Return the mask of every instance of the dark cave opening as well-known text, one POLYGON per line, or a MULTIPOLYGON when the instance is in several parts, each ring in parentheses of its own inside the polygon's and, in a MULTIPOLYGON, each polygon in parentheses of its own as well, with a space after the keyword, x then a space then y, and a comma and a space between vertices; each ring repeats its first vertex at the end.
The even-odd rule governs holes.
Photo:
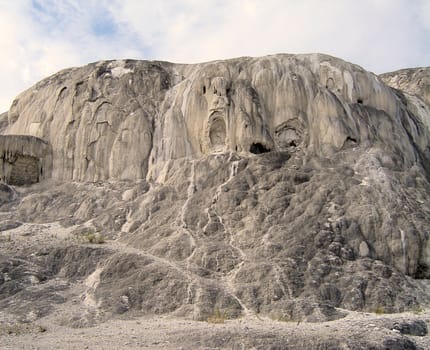
POLYGON ((359 98, 357 100, 358 105, 359 104, 363 104, 363 99, 359 98))
POLYGON ((353 138, 349 136, 348 136, 345 141, 345 142, 356 143, 357 143, 357 139, 353 138))
POLYGON ((253 143, 250 148, 250 152, 254 154, 260 154, 270 152, 270 149, 266 148, 265 146, 260 143, 253 143))
POLYGON ((429 267, 425 264, 421 263, 419 263, 416 270, 415 274, 414 274, 413 278, 418 279, 428 279, 430 276, 430 271, 429 267))
POLYGON ((342 148, 344 149, 352 147, 354 147, 358 144, 358 140, 355 138, 348 136, 347 136, 343 144, 342 148))

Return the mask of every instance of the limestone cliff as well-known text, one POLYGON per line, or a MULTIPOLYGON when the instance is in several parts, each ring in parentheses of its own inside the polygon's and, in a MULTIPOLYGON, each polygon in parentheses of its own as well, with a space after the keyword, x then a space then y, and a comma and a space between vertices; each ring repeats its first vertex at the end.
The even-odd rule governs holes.
MULTIPOLYGON (((426 92, 429 68, 408 73, 406 83, 398 84, 402 72, 379 77, 357 66, 326 55, 316 54, 242 58, 191 65, 127 60, 97 62, 84 67, 68 69, 46 79, 19 95, 10 109, 4 140, 31 136, 50 147, 52 179, 13 190, 4 185, 1 225, 10 229, 12 220, 45 224, 60 221, 71 233, 72 240, 20 259, 49 273, 46 278, 86 278, 85 307, 100 315, 173 312, 203 320, 218 310, 229 317, 257 313, 284 319, 315 321, 343 316, 337 308, 371 311, 382 307, 387 313, 408 310, 430 303, 427 281, 430 277, 430 130, 430 115, 426 92), (103 234, 108 243, 91 252, 75 239, 89 232, 103 234)), ((22 286, 32 288, 19 266, 15 272, 22 286)), ((9 285, 8 293, 17 293, 14 285, 9 285)))
POLYGON ((430 67, 424 67, 420 68, 411 68, 403 69, 398 71, 387 73, 380 75, 381 79, 388 85, 403 92, 416 97, 423 100, 424 104, 430 105, 430 67))
POLYGON ((382 74, 380 77, 387 85, 402 92, 403 98, 403 102, 407 105, 409 110, 414 114, 420 116, 420 119, 425 123, 428 128, 430 128, 430 120, 428 116, 430 115, 430 67, 425 68, 405 69, 394 72, 382 74))
POLYGON ((53 178, 93 181, 111 179, 137 179, 146 178, 161 181, 159 175, 166 161, 185 157, 196 159, 212 153, 231 151, 242 153, 272 151, 285 151, 298 147, 310 154, 328 156, 350 145, 384 145, 388 159, 401 168, 411 167, 423 153, 428 156, 429 133, 423 124, 430 125, 428 112, 422 115, 426 120, 417 119, 407 108, 401 99, 376 76, 357 66, 329 56, 315 54, 311 55, 280 55, 257 58, 244 58, 193 65, 177 65, 164 62, 126 61, 97 62, 84 67, 65 70, 37 84, 17 97, 9 112, 9 127, 5 133, 31 135, 47 140, 53 147, 53 178))

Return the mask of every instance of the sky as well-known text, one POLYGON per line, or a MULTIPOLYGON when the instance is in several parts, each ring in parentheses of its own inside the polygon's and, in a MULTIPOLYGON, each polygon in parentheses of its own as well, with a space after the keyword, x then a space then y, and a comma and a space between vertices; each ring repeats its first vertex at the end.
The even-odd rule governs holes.
POLYGON ((8 110, 15 96, 40 80, 64 68, 82 65, 99 60, 128 58, 190 63, 244 56, 260 56, 278 53, 304 53, 321 52, 345 59, 376 73, 381 73, 409 67, 430 66, 430 0, 0 0, 0 113, 8 110))

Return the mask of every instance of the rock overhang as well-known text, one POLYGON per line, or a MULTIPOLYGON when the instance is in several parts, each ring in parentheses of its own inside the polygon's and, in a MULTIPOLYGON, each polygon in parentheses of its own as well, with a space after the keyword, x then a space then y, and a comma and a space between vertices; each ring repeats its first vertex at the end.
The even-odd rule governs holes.
POLYGON ((52 168, 52 151, 51 147, 46 141, 31 135, 0 135, 0 176, 2 181, 12 185, 29 185, 40 181, 41 179, 50 177, 52 168))

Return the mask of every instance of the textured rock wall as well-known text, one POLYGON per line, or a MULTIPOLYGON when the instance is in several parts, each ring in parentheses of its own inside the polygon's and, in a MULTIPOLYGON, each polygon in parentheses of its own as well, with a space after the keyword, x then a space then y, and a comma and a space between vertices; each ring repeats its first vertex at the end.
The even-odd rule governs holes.
POLYGON ((42 179, 51 177, 52 165, 52 158, 51 147, 44 141, 34 136, 12 135, 0 135, 0 179, 5 182, 12 185, 23 185, 32 184, 38 182, 42 179))
POLYGON ((5 112, 0 114, 0 133, 1 133, 7 128, 9 123, 8 120, 8 112, 5 112))
MULTIPOLYGON (((166 162, 183 157, 198 158, 207 154, 225 151, 236 151, 243 154, 292 150, 299 146, 310 154, 326 156, 352 145, 382 144, 397 167, 411 167, 424 151, 428 153, 428 131, 422 124, 426 122, 413 117, 399 96, 372 74, 357 66, 329 56, 316 54, 312 55, 280 55, 257 58, 244 58, 193 65, 177 65, 164 62, 128 61, 103 61, 79 68, 68 69, 42 81, 16 98, 9 112, 9 129, 5 132, 32 135, 48 140, 53 148, 53 178, 92 181, 110 179, 133 179, 146 178, 161 181, 166 162)), ((422 118, 430 117, 423 113, 422 118)))
POLYGON ((399 95, 405 105, 407 105, 408 110, 427 126, 430 130, 430 67, 425 68, 405 69, 399 71, 382 74, 380 77, 387 85, 399 91, 399 95))
POLYGON ((29 156, 17 155, 12 163, 3 160, 0 162, 0 166, 2 170, 2 175, 0 175, 3 181, 9 184, 19 186, 31 184, 39 182, 39 159, 29 156))
POLYGON ((424 67, 420 68, 408 68, 393 72, 383 74, 379 77, 388 85, 392 87, 402 91, 410 95, 416 96, 424 101, 428 105, 430 105, 430 67, 424 67))
MULTIPOLYGON (((233 317, 243 314, 262 313, 291 320, 319 320, 341 317, 336 308, 371 311, 382 306, 387 312, 409 310, 429 300, 429 292, 412 278, 430 278, 430 159, 429 138, 430 112, 422 94, 426 85, 409 93, 388 87, 378 77, 342 60, 322 55, 278 55, 260 58, 245 58, 194 65, 176 65, 162 62, 122 61, 100 62, 60 72, 18 96, 9 112, 7 134, 25 134, 43 138, 52 148, 52 178, 81 181, 48 181, 21 191, 20 197, 2 206, 2 210, 13 210, 13 220, 45 222, 61 220, 65 226, 81 224, 84 233, 91 227, 111 238, 121 237, 108 243, 126 253, 104 264, 94 296, 102 309, 117 313, 135 310, 146 313, 176 312, 204 320, 218 309, 233 317), (147 179, 142 181, 98 181, 115 179, 147 179)), ((34 140, 32 136, 2 136, 12 141, 6 148, 18 154, 24 140, 34 140)), ((27 156, 42 157, 43 142, 25 146, 27 156)))

